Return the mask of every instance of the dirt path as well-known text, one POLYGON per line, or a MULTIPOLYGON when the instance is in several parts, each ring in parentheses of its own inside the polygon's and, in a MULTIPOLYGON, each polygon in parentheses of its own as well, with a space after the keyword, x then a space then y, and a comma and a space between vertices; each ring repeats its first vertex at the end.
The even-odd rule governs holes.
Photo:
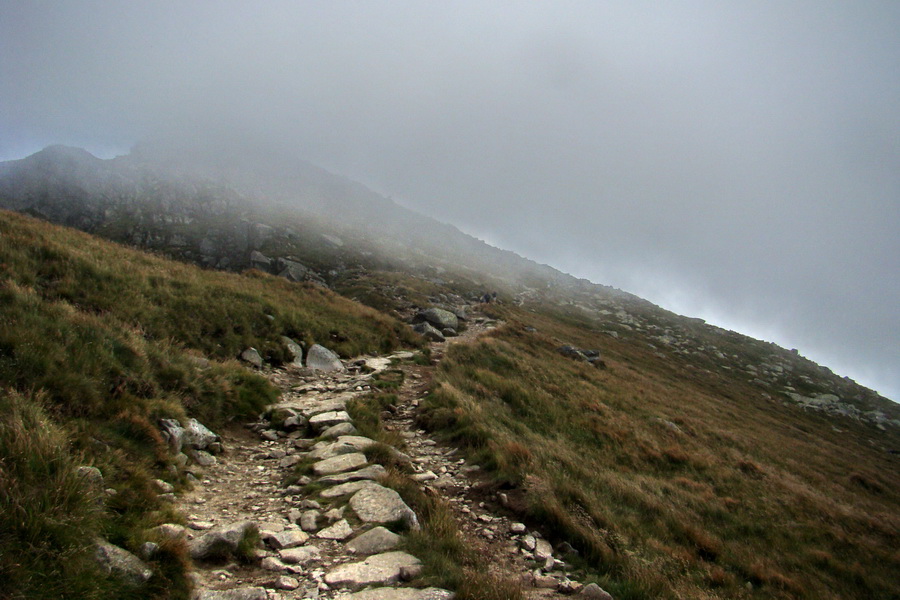
MULTIPOLYGON (((495 492, 477 465, 467 464, 456 449, 439 444, 415 424, 415 412, 431 384, 434 367, 409 362, 412 353, 398 353, 389 357, 364 358, 350 363, 367 366, 365 375, 351 365, 351 371, 309 374, 298 370, 276 370, 269 378, 284 391, 274 413, 275 422, 238 426, 219 432, 226 451, 215 463, 201 470, 190 466, 201 482, 179 499, 179 507, 187 517, 189 544, 196 561, 195 582, 200 600, 276 600, 285 599, 432 600, 450 597, 444 590, 397 589, 403 580, 414 577, 420 567, 416 558, 393 549, 399 541, 378 526, 401 519, 416 519, 413 512, 376 482, 383 468, 368 464, 361 452, 371 441, 357 435, 344 408, 349 400, 369 393, 372 376, 398 362, 405 376, 395 411, 383 418, 384 428, 402 436, 414 473, 412 477, 430 493, 442 496, 452 508, 465 543, 482 555, 490 568, 522 580, 528 597, 555 597, 560 583, 566 588, 563 565, 549 556, 552 550, 538 535, 506 517, 495 492), (264 543, 243 560, 202 554, 216 536, 239 537, 255 527, 264 543), (285 485, 285 479, 301 461, 313 471, 292 485, 285 485), (301 437, 305 427, 294 427, 291 418, 312 425, 323 442, 301 437), (365 586, 367 591, 352 593, 365 586)), ((465 343, 493 328, 496 324, 479 317, 461 337, 432 345, 432 357, 437 362, 448 344, 465 343)))

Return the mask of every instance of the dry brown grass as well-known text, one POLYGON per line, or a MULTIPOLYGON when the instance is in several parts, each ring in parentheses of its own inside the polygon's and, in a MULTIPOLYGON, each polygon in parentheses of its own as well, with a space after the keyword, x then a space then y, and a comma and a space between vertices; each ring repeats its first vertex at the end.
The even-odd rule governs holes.
POLYGON ((828 419, 769 401, 744 382, 714 377, 659 360, 645 345, 616 340, 542 316, 498 307, 510 324, 470 346, 453 346, 438 371, 438 386, 426 406, 422 422, 460 444, 501 479, 527 489, 532 500, 529 516, 544 523, 550 535, 574 544, 587 559, 582 566, 604 579, 615 597, 817 598, 821 597, 874 598, 900 594, 894 574, 900 570, 896 548, 900 538, 900 479, 890 456, 868 442, 873 435, 898 437, 844 421, 837 433, 828 419), (609 369, 601 370, 562 357, 553 350, 563 342, 582 347, 601 347, 609 369), (537 326, 538 333, 525 333, 522 322, 537 326))

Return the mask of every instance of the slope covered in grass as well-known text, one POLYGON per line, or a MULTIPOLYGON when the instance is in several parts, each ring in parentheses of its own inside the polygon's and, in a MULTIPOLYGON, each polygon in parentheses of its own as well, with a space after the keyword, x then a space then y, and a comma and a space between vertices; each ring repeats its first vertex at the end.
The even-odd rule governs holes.
POLYGON ((496 308, 508 325, 470 345, 453 345, 438 369, 435 391, 426 402, 422 423, 460 444, 493 473, 499 487, 505 488, 514 508, 534 524, 543 525, 556 542, 569 541, 581 555, 567 557, 597 578, 616 598, 891 598, 900 595, 896 573, 900 571, 900 485, 895 456, 886 450, 900 446, 896 429, 881 431, 872 425, 810 413, 759 393, 758 388, 726 373, 702 373, 661 357, 648 345, 623 341, 539 314, 496 308), (555 350, 564 343, 603 350, 607 370, 563 356, 555 350))
POLYGON ((0 597, 21 598, 183 597, 186 593, 184 547, 165 544, 153 562, 155 576, 140 593, 100 574, 88 555, 97 536, 133 551, 144 541, 146 528, 175 518, 158 499, 151 480, 162 477, 183 486, 158 430, 158 419, 195 417, 212 426, 257 414, 277 393, 266 381, 233 360, 245 347, 254 346, 274 365, 287 357, 281 335, 311 344, 322 343, 345 355, 388 350, 415 342, 406 326, 317 286, 296 284, 260 274, 239 275, 211 272, 158 258, 10 212, 1 212, 0 221, 0 457, 0 597), (82 465, 98 466, 112 495, 92 489, 75 469, 82 465))

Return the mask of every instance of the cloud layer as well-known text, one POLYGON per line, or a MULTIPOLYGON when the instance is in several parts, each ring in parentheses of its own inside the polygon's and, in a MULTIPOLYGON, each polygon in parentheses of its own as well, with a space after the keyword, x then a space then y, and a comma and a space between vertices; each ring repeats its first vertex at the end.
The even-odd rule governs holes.
POLYGON ((574 274, 626 289, 673 309, 787 345, 894 398, 900 398, 900 116, 900 5, 894 2, 577 2, 533 3, 310 2, 60 3, 0 1, 0 159, 18 158, 52 142, 80 145, 102 155, 125 151, 137 140, 158 135, 200 135, 219 130, 264 138, 485 239, 574 274))

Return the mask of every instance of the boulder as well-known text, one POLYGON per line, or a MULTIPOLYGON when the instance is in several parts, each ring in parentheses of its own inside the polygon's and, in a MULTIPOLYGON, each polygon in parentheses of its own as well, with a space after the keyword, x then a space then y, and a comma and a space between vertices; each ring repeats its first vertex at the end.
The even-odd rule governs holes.
POLYGON ((76 468, 76 474, 80 481, 94 494, 101 494, 105 487, 104 478, 101 471, 97 468, 92 466, 80 466, 76 468))
POLYGON ((201 590, 196 597, 196 600, 267 600, 268 596, 265 588, 259 587, 243 587, 224 590, 201 590))
POLYGON ((326 429, 338 424, 351 422, 352 420, 349 414, 345 410, 333 411, 318 414, 309 418, 309 424, 316 429, 326 429))
POLYGON ((437 329, 428 323, 422 322, 413 326, 413 330, 427 339, 431 341, 440 342, 445 341, 444 335, 437 329))
POLYGON ((184 444, 199 450, 204 450, 211 444, 219 440, 219 436, 214 433, 194 418, 191 418, 184 430, 184 444))
POLYGON ((309 535, 303 531, 296 529, 290 529, 273 534, 266 539, 270 547, 277 550, 291 548, 305 544, 309 540, 309 535))
POLYGON ((241 541, 247 536, 258 532, 257 524, 252 521, 242 521, 213 529, 189 542, 189 552, 191 557, 196 560, 225 559, 230 557, 236 552, 241 541))
POLYGON ((241 352, 240 356, 241 360, 246 362, 256 368, 262 368, 264 362, 261 356, 258 351, 254 347, 250 347, 241 352))
POLYGON ((289 337, 283 336, 280 339, 287 349, 289 354, 292 358, 292 362, 287 364, 292 366, 301 367, 303 366, 303 352, 302 347, 289 337))
POLYGON ((349 454, 357 452, 361 450, 354 445, 342 442, 339 439, 338 441, 318 447, 310 452, 308 458, 315 460, 321 460, 345 454, 349 454))
POLYGON ((298 547, 279 551, 279 556, 281 561, 288 564, 295 564, 305 566, 321 561, 321 556, 319 548, 311 545, 306 546, 298 547))
POLYGON ((454 313, 440 308, 430 308, 420 312, 417 316, 417 320, 424 320, 438 329, 443 329, 448 328, 456 330, 459 328, 459 319, 454 313))
POLYGON ((313 470, 316 475, 328 475, 356 469, 367 464, 367 460, 364 454, 360 453, 354 453, 350 454, 346 454, 323 460, 313 464, 313 470))
POLYGON ((363 533, 347 543, 346 547, 348 551, 355 554, 368 555, 386 552, 395 548, 401 542, 401 537, 394 533, 383 527, 379 526, 363 533))
POLYGON ((371 556, 360 562, 342 564, 329 572, 325 576, 325 582, 329 585, 356 588, 377 584, 384 585, 390 585, 400 581, 402 572, 405 568, 421 566, 421 562, 415 557, 404 552, 396 551, 371 556))
POLYGON ((346 370, 338 355, 332 351, 318 344, 314 344, 308 351, 306 361, 306 366, 311 369, 327 372, 346 370))
POLYGON ((336 498, 342 496, 353 494, 368 486, 379 485, 372 481, 366 480, 358 480, 347 482, 324 490, 319 494, 324 498, 336 498))
POLYGON ((386 470, 382 465, 374 464, 355 471, 346 472, 332 475, 324 476, 319 479, 320 483, 332 485, 363 480, 374 480, 386 474, 386 470))
POLYGON ((119 547, 102 540, 98 540, 95 545, 94 556, 104 571, 123 581, 135 586, 143 584, 151 578, 152 572, 150 568, 135 555, 119 547))
POLYGON ((353 529, 345 519, 341 519, 332 525, 320 531, 316 534, 316 537, 324 539, 339 540, 343 540, 349 537, 353 534, 353 529))
POLYGON ((613 600, 612 596, 595 583, 590 583, 583 588, 575 597, 586 600, 613 600))
POLYGON ((290 259, 278 258, 275 263, 275 270, 280 277, 284 277, 290 281, 299 282, 308 278, 310 274, 309 268, 299 262, 290 259))
POLYGON ((349 422, 342 422, 327 428, 318 435, 321 437, 327 439, 333 439, 345 435, 353 435, 357 433, 355 426, 349 422))
POLYGON ((416 515, 405 503, 396 491, 376 484, 371 484, 361 489, 353 495, 349 504, 362 521, 374 523, 390 523, 401 522, 411 529, 418 529, 419 525, 416 515))
POLYGON ((184 444, 184 429, 178 421, 174 419, 160 419, 160 425, 163 437, 167 442, 173 454, 177 454, 181 452, 184 444))
POLYGON ((273 260, 256 250, 253 250, 250 255, 250 263, 251 267, 262 271, 269 272, 273 260))

